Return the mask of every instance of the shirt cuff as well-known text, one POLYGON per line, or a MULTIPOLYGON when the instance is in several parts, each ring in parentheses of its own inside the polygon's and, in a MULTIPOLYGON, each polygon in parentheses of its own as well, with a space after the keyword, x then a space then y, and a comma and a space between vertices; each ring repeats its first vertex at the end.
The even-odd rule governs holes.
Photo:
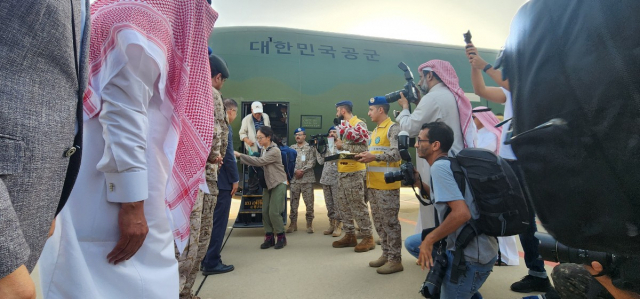
POLYGON ((104 173, 106 179, 107 189, 107 200, 111 202, 128 203, 140 201, 148 199, 148 175, 146 170, 144 171, 117 173, 104 173))

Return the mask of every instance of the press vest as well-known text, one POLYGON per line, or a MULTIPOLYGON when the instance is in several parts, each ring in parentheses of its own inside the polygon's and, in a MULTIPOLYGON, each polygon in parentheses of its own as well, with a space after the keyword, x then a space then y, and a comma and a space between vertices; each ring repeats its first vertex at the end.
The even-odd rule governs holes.
MULTIPOLYGON (((393 190, 398 189, 402 186, 400 181, 389 184, 386 183, 384 179, 384 173, 391 171, 399 171, 400 167, 401 161, 394 162, 378 161, 375 161, 368 163, 367 172, 367 187, 372 189, 385 190, 393 190)), ((389 117, 377 127, 373 132, 369 142, 369 152, 375 155, 381 154, 391 149, 391 144, 388 136, 390 127, 394 124, 389 117)))
MULTIPOLYGON (((348 159, 340 159, 337 164, 338 166, 338 172, 341 173, 346 173, 359 171, 364 170, 366 169, 366 165, 364 163, 358 162, 354 160, 348 159)), ((355 125, 362 121, 360 120, 355 116, 354 116, 349 120, 349 124, 353 127, 355 127, 355 125)))

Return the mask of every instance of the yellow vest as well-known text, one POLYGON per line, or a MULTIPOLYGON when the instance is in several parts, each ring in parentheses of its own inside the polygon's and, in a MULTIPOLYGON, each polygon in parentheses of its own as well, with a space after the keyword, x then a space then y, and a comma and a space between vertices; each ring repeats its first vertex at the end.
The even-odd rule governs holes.
MULTIPOLYGON (((402 186, 400 181, 389 184, 386 183, 384 179, 384 173, 391 171, 399 171, 400 169, 401 161, 393 162, 390 163, 385 161, 374 161, 369 163, 368 162, 367 173, 367 187, 372 189, 385 190, 393 190, 398 189, 402 186)), ((391 149, 391 144, 388 135, 389 129, 394 124, 389 117, 377 127, 373 132, 369 142, 369 152, 375 155, 383 153, 391 149)))
MULTIPOLYGON (((350 159, 340 159, 342 160, 338 160, 337 166, 339 174, 340 173, 346 173, 359 171, 364 170, 366 169, 366 165, 363 163, 350 159)), ((354 127, 360 122, 362 121, 355 116, 354 116, 349 120, 350 126, 354 127)), ((345 141, 343 138, 343 142, 345 141)))

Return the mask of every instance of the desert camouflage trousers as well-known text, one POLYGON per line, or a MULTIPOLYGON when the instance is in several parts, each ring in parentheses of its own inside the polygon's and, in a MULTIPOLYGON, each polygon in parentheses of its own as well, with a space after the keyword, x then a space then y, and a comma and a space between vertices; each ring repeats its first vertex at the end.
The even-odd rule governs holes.
POLYGON ((557 265, 553 270, 551 276, 556 290, 562 298, 583 299, 612 299, 614 298, 582 265, 569 263, 557 265))
POLYGON ((326 207, 328 212, 328 218, 331 220, 341 221, 339 203, 337 199, 338 193, 338 184, 332 185, 323 185, 323 191, 325 202, 326 207))
POLYGON ((207 181, 210 194, 199 191, 199 195, 190 217, 190 235, 189 242, 182 255, 177 256, 179 263, 180 290, 180 299, 192 299, 192 289, 195 282, 199 267, 206 254, 211 236, 213 221, 213 216, 218 194, 217 182, 213 181, 207 181))
POLYGON ((366 170, 346 173, 339 173, 338 188, 338 208, 340 209, 343 223, 343 229, 346 234, 354 234, 355 230, 354 219, 360 229, 361 234, 365 237, 372 236, 372 226, 368 207, 365 201, 365 178, 366 170))
POLYGON ((290 187, 291 194, 290 205, 290 213, 289 217, 292 223, 296 223, 298 216, 298 211, 300 199, 300 195, 302 195, 306 208, 306 220, 311 222, 314 218, 314 198, 313 183, 292 183, 290 187))
POLYGON ((390 190, 381 190, 368 188, 366 192, 366 197, 371 207, 371 212, 375 229, 380 238, 383 255, 390 261, 401 261, 401 251, 402 245, 401 228, 398 216, 400 207, 400 189, 390 190))

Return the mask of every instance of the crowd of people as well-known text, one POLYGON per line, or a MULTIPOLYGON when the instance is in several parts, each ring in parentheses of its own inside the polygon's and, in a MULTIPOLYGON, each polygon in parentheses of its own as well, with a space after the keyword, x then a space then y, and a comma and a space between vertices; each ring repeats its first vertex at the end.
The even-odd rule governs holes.
MULTIPOLYGON (((405 248, 424 269, 436 265, 434 248, 445 254, 447 261, 440 291, 442 298, 482 298, 479 290, 496 265, 517 265, 519 261, 516 236, 493 237, 480 233, 461 249, 456 242, 466 224, 481 217, 470 187, 461 188, 454 177, 449 159, 466 148, 483 148, 506 160, 522 184, 519 162, 507 141, 513 110, 509 82, 468 43, 466 50, 474 92, 485 100, 504 105, 504 123, 488 107, 473 107, 459 85, 457 74, 450 62, 432 59, 419 66, 418 99, 413 113, 404 94, 397 102, 402 111, 393 119, 388 115, 392 105, 383 96, 367 99, 368 117, 377 126, 370 131, 365 121, 352 113, 355 103, 347 100, 335 103, 337 124, 328 130, 329 142, 324 153, 308 143, 305 128, 295 128, 295 168, 290 178, 280 143, 260 102, 254 102, 238 133, 246 152, 234 151, 232 123, 237 118, 238 102, 222 98, 221 91, 231 72, 223 58, 207 50, 207 40, 218 15, 205 0, 147 0, 143 2, 120 0, 73 0, 66 4, 58 1, 11 0, 0 3, 2 72, 0 76, 0 109, 3 124, 0 139, 3 151, 0 155, 0 298, 35 298, 35 287, 29 275, 39 260, 44 298, 196 298, 193 288, 198 271, 208 275, 232 272, 235 266, 223 264, 220 253, 233 196, 239 188, 237 161, 251 167, 245 195, 261 195, 265 237, 260 249, 285 248, 288 235, 297 231, 300 196, 306 205, 306 233, 314 233, 314 166, 323 165, 321 181, 330 225, 322 234, 340 238, 332 243, 332 248, 352 248, 356 253, 376 250, 373 229, 378 233, 381 256, 368 264, 380 274, 403 272, 401 227, 399 220, 401 182, 386 183, 384 173, 401 170, 399 139, 402 130, 415 139, 417 157, 416 184, 433 206, 421 206, 417 234, 405 238, 405 248), (285 229, 282 219, 289 187, 290 195, 289 227, 285 229), (500 87, 485 86, 483 71, 500 87), (53 29, 58 43, 42 42, 53 29), (457 264, 456 250, 462 250, 463 264, 457 264), (44 104, 41 98, 54 99, 44 104)), ((553 273, 559 295, 553 289, 538 251, 537 226, 533 207, 529 206, 529 227, 519 235, 528 274, 511 285, 512 292, 538 292, 569 299, 592 283, 602 267, 597 264, 587 268, 561 264, 553 273)), ((616 289, 606 278, 598 278, 600 295, 631 299, 635 295, 616 289)))

